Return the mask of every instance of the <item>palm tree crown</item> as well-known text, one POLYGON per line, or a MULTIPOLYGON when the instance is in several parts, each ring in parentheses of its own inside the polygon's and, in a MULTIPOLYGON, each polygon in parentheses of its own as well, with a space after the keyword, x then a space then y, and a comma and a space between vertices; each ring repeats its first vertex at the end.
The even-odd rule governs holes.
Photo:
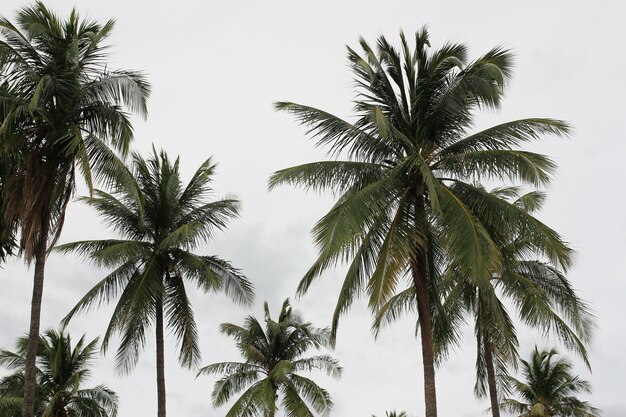
POLYGON ((362 56, 348 47, 348 58, 354 75, 357 95, 354 107, 357 118, 352 123, 315 108, 289 102, 277 102, 277 108, 294 114, 300 123, 308 126, 318 145, 328 147, 333 160, 306 164, 281 170, 271 176, 270 187, 287 183, 318 190, 332 190, 339 195, 337 203, 313 228, 320 255, 299 284, 299 293, 306 292, 313 280, 338 262, 349 261, 349 266, 333 317, 333 338, 340 318, 359 294, 367 293, 371 310, 376 311, 396 293, 399 284, 406 276, 415 290, 424 365, 426 417, 437 417, 432 336, 432 316, 437 298, 432 296, 442 265, 452 262, 463 275, 488 286, 490 273, 501 266, 502 258, 498 246, 476 213, 481 211, 490 215, 491 224, 498 228, 523 227, 541 237, 531 242, 535 249, 558 264, 569 266, 569 251, 560 242, 559 236, 521 209, 503 199, 493 198, 475 183, 483 180, 514 181, 537 186, 548 182, 556 165, 548 157, 521 149, 522 144, 546 134, 566 134, 569 128, 563 121, 541 118, 520 119, 471 133, 475 111, 485 108, 498 108, 505 84, 511 73, 512 54, 498 46, 474 61, 468 62, 466 45, 449 43, 431 53, 428 32, 424 28, 415 34, 413 50, 403 33, 398 51, 382 36, 378 39, 376 51, 361 39, 362 56))
POLYGON ((312 409, 321 415, 328 415, 333 404, 328 392, 306 377, 299 374, 303 371, 321 370, 334 377, 339 377, 342 370, 337 361, 328 355, 302 357, 308 350, 328 346, 329 332, 326 328, 320 329, 307 322, 294 312, 288 299, 283 305, 277 321, 272 320, 267 302, 265 306, 265 330, 255 317, 249 316, 243 326, 223 322, 220 328, 222 332, 234 338, 245 362, 229 362, 215 363, 201 369, 200 374, 225 375, 215 383, 212 395, 213 403, 216 407, 224 404, 241 391, 247 389, 234 404, 225 416, 229 417, 258 416, 271 417, 275 414, 279 393, 282 398, 281 404, 288 416, 295 417, 310 417, 314 416, 312 409))
MULTIPOLYGON (((91 367, 97 354, 99 339, 97 338, 86 344, 83 337, 72 347, 71 336, 63 331, 48 330, 40 337, 37 355, 36 377, 37 381, 35 415, 45 417, 114 417, 117 413, 118 399, 115 393, 102 384, 92 388, 84 388, 83 386, 91 374, 91 367)), ((20 415, 22 401, 25 357, 28 339, 24 337, 18 340, 16 352, 0 351, 0 366, 17 371, 0 379, 0 417, 16 417, 20 415)))
MULTIPOLYGON (((147 160, 134 153, 132 169, 115 186, 112 194, 99 190, 94 190, 94 196, 84 198, 123 239, 111 239, 74 242, 56 247, 60 252, 73 252, 88 258, 99 266, 110 267, 115 269, 91 289, 67 315, 66 323, 76 314, 104 302, 119 298, 103 340, 103 348, 107 348, 113 334, 121 333, 121 342, 117 354, 118 369, 127 373, 134 366, 145 343, 147 330, 156 323, 157 345, 157 366, 159 385, 163 391, 159 396, 164 402, 163 347, 164 322, 170 328, 179 345, 179 363, 190 368, 200 362, 200 355, 196 322, 184 282, 191 281, 201 292, 224 291, 238 303, 251 304, 253 297, 253 286, 241 272, 226 261, 216 256, 199 255, 191 252, 212 237, 215 231, 224 229, 230 219, 238 215, 240 202, 233 197, 208 201, 211 190, 209 185, 216 166, 209 160, 201 165, 185 187, 181 181, 179 160, 171 161, 163 151, 158 155, 155 149, 147 160)), ((164 403, 158 409, 164 412, 164 403)))
POLYGON ((518 394, 522 401, 511 398, 505 399, 501 405, 503 409, 521 417, 599 417, 599 410, 587 403, 575 397, 581 393, 591 393, 590 383, 572 374, 573 365, 566 358, 557 358, 557 352, 553 349, 549 351, 539 351, 536 346, 531 355, 530 361, 521 360, 523 381, 510 377, 511 386, 514 392, 518 394))
MULTIPOLYGON (((386 417, 408 417, 408 414, 404 411, 399 412, 393 411, 387 411, 386 413, 386 417)), ((371 417, 375 417, 377 416, 373 416, 371 417)))
POLYGON ((12 175, 2 180, 2 190, 6 195, 5 216, 20 221, 23 251, 28 260, 33 258, 38 239, 49 239, 47 233, 42 233, 43 222, 50 227, 49 234, 56 240, 63 225, 64 209, 74 189, 77 172, 81 173, 91 190, 93 179, 112 174, 116 162, 107 145, 126 155, 134 133, 129 117, 124 108, 143 116, 147 114, 146 101, 151 89, 142 74, 134 71, 108 69, 104 42, 114 28, 114 19, 102 25, 90 20, 80 19, 75 9, 67 20, 62 20, 39 1, 33 6, 24 8, 17 13, 17 26, 4 18, 0 19, 0 140, 3 144, 1 158, 12 170, 12 175))

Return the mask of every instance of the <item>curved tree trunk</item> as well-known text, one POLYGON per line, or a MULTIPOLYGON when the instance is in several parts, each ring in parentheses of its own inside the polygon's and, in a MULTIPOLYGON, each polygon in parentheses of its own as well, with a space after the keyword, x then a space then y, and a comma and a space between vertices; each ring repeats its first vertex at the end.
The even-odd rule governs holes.
POLYGON ((164 359, 164 335, 163 312, 163 307, 162 300, 158 300, 156 306, 156 359, 157 381, 157 417, 166 417, 166 393, 165 382, 164 359))
POLYGON ((499 403, 498 401, 496 380, 493 359, 493 349, 491 343, 489 339, 486 331, 483 331, 483 342, 485 358, 485 365, 486 367, 489 392, 492 413, 492 417, 500 417, 499 403))
POLYGON ((36 378, 36 360, 39 337, 42 299, 43 291, 45 266, 47 255, 47 240, 49 227, 47 218, 44 218, 39 236, 39 241, 36 248, 35 257, 34 279, 31 303, 31 308, 30 323, 26 356, 24 380, 24 399, 22 409, 22 417, 34 417, 36 378))
MULTIPOLYGON (((416 297, 422 353, 424 385, 425 413, 425 417, 437 417, 437 407, 435 377, 433 339, 431 314, 430 310, 428 269, 428 259, 426 251, 427 244, 425 243, 416 250, 417 258, 412 262, 411 269, 414 284, 416 292, 416 297)), ((424 232, 427 230, 427 223, 426 214, 424 208, 424 199, 420 195, 416 202, 416 226, 424 232)))

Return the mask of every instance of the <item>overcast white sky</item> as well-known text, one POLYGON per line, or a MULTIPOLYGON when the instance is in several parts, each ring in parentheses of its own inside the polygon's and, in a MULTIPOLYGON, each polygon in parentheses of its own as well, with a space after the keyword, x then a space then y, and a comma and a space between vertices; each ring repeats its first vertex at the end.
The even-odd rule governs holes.
MULTIPOLYGON (((260 315, 264 299, 277 311, 284 297, 292 297, 298 281, 316 256, 309 230, 330 206, 331 198, 286 188, 267 193, 266 180, 274 170, 324 157, 288 115, 273 112, 272 101, 289 100, 320 107, 342 116, 350 115, 352 95, 344 45, 356 46, 360 34, 373 43, 380 33, 397 42, 400 28, 409 33, 428 23, 435 48, 450 39, 467 43, 474 58, 499 43, 513 48, 517 56, 516 70, 501 112, 479 117, 481 126, 522 117, 550 117, 568 120, 577 128, 570 140, 550 139, 532 147, 555 158, 560 167, 541 218, 568 239, 579 253, 570 278, 582 296, 592 304, 599 322, 591 353, 592 375, 577 361, 579 373, 594 384, 593 402, 608 417, 626 416, 625 384, 626 360, 625 356, 626 230, 623 160, 626 150, 623 132, 626 58, 623 52, 625 5, 620 1, 359 1, 79 1, 54 0, 46 2, 65 16, 74 4, 81 13, 101 21, 115 17, 111 67, 145 70, 153 86, 148 122, 137 121, 135 148, 146 152, 153 142, 173 155, 180 154, 184 171, 188 176, 211 154, 220 164, 214 188, 220 193, 237 193, 243 203, 243 216, 205 249, 232 261, 256 283, 256 305, 248 310, 231 305, 220 295, 194 296, 204 363, 240 359, 231 341, 217 332, 219 322, 239 322, 249 313, 260 315)), ((340 381, 319 378, 320 384, 329 388, 336 403, 334 417, 383 415, 385 410, 405 410, 415 416, 424 415, 419 344, 413 336, 412 318, 386 330, 376 342, 369 333, 370 319, 365 306, 358 304, 342 322, 337 350, 333 353, 346 369, 340 381)), ((41 329, 56 325, 81 296, 105 273, 69 257, 53 255, 48 262, 41 329)), ((121 396, 120 417, 155 415, 156 395, 153 340, 149 341, 138 368, 128 376, 115 375, 111 353, 98 362, 92 383, 106 383, 121 396)), ((440 416, 478 416, 489 404, 473 398, 475 340, 469 327, 464 345, 437 373, 440 416)), ((0 346, 7 348, 27 329, 32 273, 19 261, 0 269, 0 346)), ((209 402, 213 379, 207 376, 194 380, 194 372, 179 369, 171 344, 166 359, 169 416, 223 416, 228 409, 213 409, 209 402)), ((342 275, 339 269, 317 283, 306 297, 295 303, 307 319, 319 325, 328 324, 342 275)), ((89 209, 73 202, 61 241, 110 237, 89 209)), ((85 333, 91 338, 103 333, 111 310, 104 309, 73 321, 70 328, 74 335, 85 333)), ((524 355, 535 345, 553 346, 535 333, 519 329, 524 355)), ((24 1, 2 0, 0 14, 11 18, 24 1)))

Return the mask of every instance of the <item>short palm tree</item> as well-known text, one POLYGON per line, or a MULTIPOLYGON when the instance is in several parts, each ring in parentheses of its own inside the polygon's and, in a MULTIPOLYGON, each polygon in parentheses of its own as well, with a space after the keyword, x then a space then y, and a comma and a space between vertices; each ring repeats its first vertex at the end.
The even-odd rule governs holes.
MULTIPOLYGON (((386 413, 386 417, 408 417, 408 414, 405 412, 404 411, 400 412, 393 411, 389 411, 387 412, 386 413)), ((371 417, 375 417, 377 416, 373 416, 371 417)))
MULTIPOLYGON (((97 354, 98 337, 85 345, 84 336, 73 346, 70 335, 61 330, 48 330, 40 337, 37 351, 35 413, 38 417, 113 417, 117 414, 118 400, 117 395, 103 384, 92 388, 83 388, 90 375, 93 362, 97 354)), ((18 417, 21 413, 25 360, 28 338, 18 339, 16 352, 0 350, 0 365, 15 372, 0 379, 0 417, 18 417)))
MULTIPOLYGON (((362 56, 348 47, 348 58, 355 77, 357 97, 355 101, 356 121, 350 122, 316 108, 289 102, 277 103, 277 108, 294 114, 299 122, 307 126, 319 146, 328 146, 332 160, 311 163, 284 169, 273 174, 270 180, 270 189, 284 183, 317 190, 331 190, 339 196, 335 205, 314 227, 313 232, 320 255, 300 282, 298 293, 305 293, 314 279, 339 262, 348 261, 349 266, 333 317, 333 337, 337 329, 339 317, 346 312, 357 296, 367 292, 370 308, 375 312, 396 293, 399 283, 406 277, 415 291, 422 348, 426 417, 437 417, 436 402, 432 317, 437 299, 430 297, 440 263, 452 260, 465 274, 486 283, 491 272, 502 263, 499 249, 485 226, 459 195, 465 193, 494 214, 494 224, 503 228, 509 223, 522 223, 531 228, 542 228, 521 210, 506 201, 491 202, 474 182, 484 180, 513 180, 535 185, 547 184, 556 165, 546 156, 520 149, 521 144, 547 134, 566 134, 569 127, 562 121, 534 118, 511 121, 474 133, 470 132, 475 112, 484 108, 496 108, 500 105, 504 85, 511 73, 512 57, 509 51, 498 46, 474 61, 468 62, 466 45, 450 43, 431 53, 428 31, 424 28, 415 34, 413 50, 402 33, 400 50, 396 50, 382 35, 378 40, 376 51, 361 39, 362 56)), ((554 251, 542 240, 547 257, 567 263, 566 252, 554 251)), ((548 237, 558 239, 552 231, 546 231, 548 237)))
POLYGON ((111 194, 96 189, 93 197, 83 197, 122 238, 74 242, 58 246, 58 250, 65 253, 72 252, 89 259, 97 266, 116 268, 91 289, 67 315, 65 323, 76 314, 104 302, 119 298, 103 340, 103 349, 107 349, 112 335, 120 332, 121 340, 116 359, 119 371, 129 372, 134 366, 145 343, 147 330, 154 324, 156 335, 156 351, 158 410, 158 417, 166 416, 164 360, 164 328, 166 323, 179 343, 179 361, 182 366, 191 367, 197 365, 201 358, 196 324, 185 284, 187 280, 203 292, 224 291, 238 303, 251 304, 253 297, 252 283, 228 262, 215 256, 198 255, 192 251, 210 239, 216 230, 223 230, 231 218, 236 217, 239 211, 239 201, 232 197, 210 201, 208 197, 212 190, 209 186, 216 166, 210 159, 201 165, 187 185, 182 185, 179 160, 171 161, 164 152, 157 154, 155 149, 147 160, 134 153, 132 167, 125 177, 134 181, 117 182, 111 194))
MULTIPOLYGON (((548 334, 553 333, 569 348, 579 353, 588 364, 586 347, 593 325, 593 318, 585 302, 580 299, 562 272, 548 262, 541 260, 542 255, 532 241, 538 236, 513 226, 509 228, 497 230, 491 226, 490 213, 477 211, 476 215, 486 227, 501 251, 502 261, 500 269, 492 271, 491 279, 486 285, 465 276, 456 269, 454 264, 447 265, 441 279, 438 294, 445 299, 441 313, 436 318, 434 327, 435 341, 441 360, 447 353, 451 345, 459 342, 457 328, 465 321, 467 314, 473 318, 477 344, 476 377, 475 394, 480 397, 489 395, 493 417, 499 417, 498 394, 507 391, 508 366, 516 366, 518 359, 518 342, 514 323, 505 305, 505 299, 514 305, 521 321, 548 334)), ((394 321, 403 312, 415 310, 414 289, 409 287, 405 292, 396 295, 380 309, 374 323, 374 328, 377 332, 382 324, 394 321)), ((512 199, 513 204, 531 214, 542 207, 546 194, 536 191, 520 196, 518 187, 507 187, 490 191, 492 198, 512 199)), ((566 247, 566 243, 558 241, 559 247, 566 247)), ((471 207, 472 201, 465 201, 471 207)))
POLYGON ((549 351, 539 351, 536 346, 529 361, 521 360, 523 381, 510 377, 511 387, 521 400, 510 398, 504 399, 501 405, 502 409, 521 417, 596 417, 600 415, 599 410, 588 403, 577 398, 580 393, 591 393, 591 388, 589 383, 572 374, 572 364, 566 359, 556 357, 557 353, 554 349, 549 351))
POLYGON ((288 299, 283 304, 278 321, 272 320, 267 302, 265 306, 265 330, 255 317, 249 316, 243 326, 223 322, 220 328, 223 333, 234 338, 245 362, 229 362, 215 363, 201 369, 199 374, 224 375, 215 384, 212 394, 213 404, 217 407, 223 405, 240 392, 246 389, 226 414, 227 417, 250 417, 254 416, 273 417, 278 407, 278 398, 282 396, 281 404, 288 417, 314 417, 313 410, 320 415, 328 416, 333 404, 329 393, 307 377, 299 375, 303 371, 321 370, 334 377, 339 377, 342 369, 336 360, 329 355, 303 356, 309 349, 328 346, 330 330, 317 328, 294 313, 288 299))
POLYGON ((15 24, 0 17, 0 163, 10 169, 11 175, 2 177, 3 215, 5 223, 18 225, 21 237, 21 251, 29 265, 34 260, 34 279, 29 334, 30 340, 26 358, 24 417, 33 417, 34 374, 46 256, 61 232, 66 207, 75 188, 77 177, 85 178, 90 190, 94 181, 114 174, 119 163, 109 146, 122 154, 128 151, 133 133, 128 111, 145 116, 149 87, 141 73, 123 70, 112 70, 108 67, 105 41, 115 25, 112 19, 102 25, 90 20, 80 19, 75 9, 67 19, 61 19, 39 1, 18 11, 15 24))

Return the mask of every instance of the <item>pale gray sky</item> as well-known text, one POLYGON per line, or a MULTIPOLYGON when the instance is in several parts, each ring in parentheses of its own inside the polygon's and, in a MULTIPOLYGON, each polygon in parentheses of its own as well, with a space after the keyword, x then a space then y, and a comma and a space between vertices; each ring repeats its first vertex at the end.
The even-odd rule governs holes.
MULTIPOLYGON (((517 67, 501 112, 480 116, 480 126, 530 116, 563 118, 577 128, 569 140, 548 139, 532 148, 554 157, 560 167, 541 218, 568 239, 579 253, 570 277, 580 294, 592 304, 599 322, 591 353, 593 375, 578 362, 578 372, 594 384, 593 403, 608 417, 626 416, 623 376, 626 372, 624 317, 626 313, 626 225, 623 162, 626 149, 623 133, 626 58, 621 52, 626 34, 623 18, 626 8, 621 1, 584 2, 580 1, 312 1, 75 1, 58 0, 46 2, 63 15, 75 4, 81 13, 102 21, 113 16, 118 21, 112 37, 112 66, 146 71, 153 86, 148 122, 137 121, 135 148, 146 152, 153 142, 173 155, 180 153, 184 171, 189 175, 211 154, 220 164, 215 186, 219 193, 237 193, 243 202, 243 216, 208 246, 207 252, 221 255, 243 269, 256 284, 257 302, 250 311, 230 304, 220 295, 194 296, 204 363, 239 359, 231 340, 216 332, 219 322, 239 322, 249 313, 260 315, 264 299, 277 311, 282 300, 293 295, 297 282, 316 256, 308 230, 329 207, 332 198, 286 188, 267 193, 266 180, 277 169, 324 157, 288 115, 273 112, 272 101, 289 100, 319 107, 340 115, 350 115, 352 92, 344 45, 356 46, 360 35, 373 42, 380 33, 395 41, 400 28, 409 34, 428 23, 435 48, 447 40, 466 42, 474 58, 499 43, 516 50, 517 67)), ((383 415, 385 409, 407 410, 410 415, 423 416, 420 353, 411 318, 385 330, 376 342, 369 333, 370 319, 365 305, 356 305, 342 323, 336 355, 346 370, 339 382, 320 378, 320 383, 330 389, 336 404, 334 417, 383 415)), ((82 294, 105 274, 69 257, 52 256, 48 264, 41 328, 55 326, 82 294)), ((130 376, 115 376, 111 353, 99 362, 92 382, 105 382, 121 395, 120 417, 155 415, 156 395, 153 340, 149 342, 137 368, 130 376)), ((474 338, 468 327, 465 344, 437 373, 440 416, 478 416, 489 404, 473 398, 474 338)), ((210 393, 214 380, 179 368, 172 345, 167 352, 168 415, 175 417, 194 415, 219 417, 228 410, 211 408, 210 393)), ((9 347, 27 329, 32 273, 17 261, 0 271, 0 347, 9 347)), ((342 275, 339 269, 317 283, 306 297, 295 303, 307 319, 319 325, 328 324, 342 275)), ((71 204, 61 241, 109 237, 86 206, 71 204)), ((80 318, 71 323, 72 333, 94 337, 104 332, 110 308, 80 318)), ((535 333, 519 329, 524 355, 535 345, 553 346, 535 333)), ((24 1, 2 0, 0 14, 10 17, 24 1)))

